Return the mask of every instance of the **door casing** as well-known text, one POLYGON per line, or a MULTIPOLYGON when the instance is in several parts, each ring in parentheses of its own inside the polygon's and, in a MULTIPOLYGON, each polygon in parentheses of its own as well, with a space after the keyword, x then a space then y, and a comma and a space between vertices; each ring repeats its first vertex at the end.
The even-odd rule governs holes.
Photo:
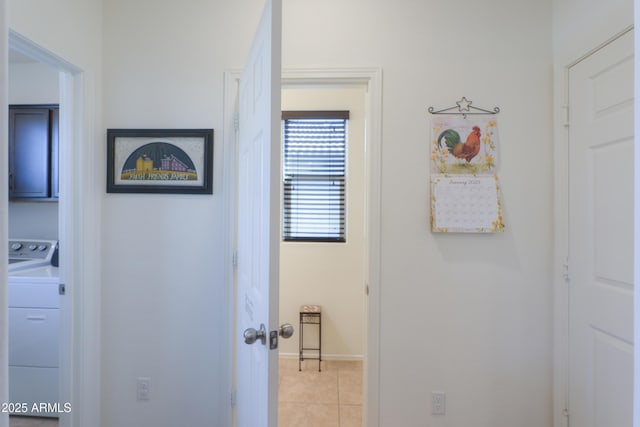
MULTIPOLYGON (((379 399, 380 267, 380 206, 382 87, 382 70, 378 68, 346 68, 342 69, 282 69, 282 87, 311 85, 315 87, 357 84, 367 85, 366 114, 366 163, 365 181, 367 185, 365 223, 368 237, 366 260, 367 268, 367 286, 368 300, 366 318, 367 332, 365 350, 364 385, 365 383, 363 425, 374 427, 379 426, 379 399)), ((238 83, 242 72, 238 70, 227 70, 225 74, 224 127, 223 131, 225 168, 223 173, 225 178, 225 228, 226 258, 225 280, 228 289, 234 289, 234 272, 233 265, 235 236, 233 232, 235 228, 235 176, 237 160, 235 127, 236 127, 235 109, 238 83)), ((227 345, 229 349, 228 358, 229 366, 234 366, 227 376, 228 388, 232 396, 234 387, 235 356, 234 352, 236 340, 232 332, 235 328, 235 312, 230 310, 229 316, 227 345)), ((235 294, 230 291, 228 307, 236 307, 235 294)))
MULTIPOLYGON (((29 40, 16 32, 9 30, 8 46, 58 70, 60 86, 60 166, 59 175, 61 196, 59 202, 60 282, 66 284, 66 295, 61 301, 61 345, 60 352, 61 402, 72 402, 72 412, 60 414, 60 427, 99 425, 100 421, 100 274, 100 262, 99 251, 100 237, 99 192, 95 191, 97 175, 94 168, 96 156, 95 144, 84 144, 85 140, 95 141, 98 127, 92 107, 95 103, 92 93, 86 91, 85 74, 82 69, 29 40), (89 287, 82 284, 94 284, 89 287)), ((1 190, 7 199, 6 188, 1 190)))

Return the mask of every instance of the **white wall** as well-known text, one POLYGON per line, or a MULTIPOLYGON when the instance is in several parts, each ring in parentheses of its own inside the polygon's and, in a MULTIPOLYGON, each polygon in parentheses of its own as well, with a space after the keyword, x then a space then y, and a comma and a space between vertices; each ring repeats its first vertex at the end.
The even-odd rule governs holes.
MULTIPOLYGON (((291 88, 282 91, 282 110, 350 110, 347 147, 346 228, 347 234, 345 243, 282 242, 280 246, 280 320, 292 323, 296 331, 290 340, 280 340, 280 355, 298 356, 299 320, 299 307, 304 304, 322 305, 322 317, 323 359, 362 359, 365 332, 364 317, 365 260, 364 211, 365 196, 364 177, 365 173, 364 160, 364 102, 366 93, 364 88, 353 88, 297 89, 291 88)), ((314 347, 317 342, 316 327, 306 326, 305 331, 305 347, 314 347)))
POLYGON ((9 0, 9 22, 10 28, 67 61, 78 66, 93 77, 99 77, 99 68, 101 57, 101 0, 62 0, 54 2, 43 2, 36 0, 9 0))
POLYGON ((9 202, 9 238, 15 238, 58 240, 58 206, 57 202, 9 202))
POLYGON ((512 1, 460 2, 404 2, 325 2, 321 5, 298 1, 285 7, 285 65, 327 64, 332 65, 379 65, 384 69, 382 174, 381 381, 380 421, 383 426, 548 426, 551 422, 551 252, 552 248, 551 77, 551 11, 549 2, 512 1), (498 171, 502 185, 507 231, 496 235, 435 235, 429 230, 429 105, 438 108, 450 107, 464 95, 478 106, 502 108, 498 118, 500 165, 498 171), (435 390, 447 392, 447 416, 430 415, 430 392, 435 390), (328 35, 319 32, 329 21, 333 31, 328 35), (330 14, 339 9, 343 14, 330 14))
POLYGON ((14 63, 9 65, 9 104, 55 104, 59 103, 59 72, 48 65, 36 62, 29 62, 27 63, 14 63))
POLYGON ((605 3, 598 0, 553 0, 553 48, 557 66, 567 66, 567 60, 575 61, 601 44, 619 33, 625 28, 633 24, 633 0, 612 0, 605 3))
POLYGON ((231 292, 225 280, 225 230, 223 158, 223 73, 226 68, 241 66, 262 7, 251 2, 198 1, 185 3, 166 0, 112 0, 104 3, 104 128, 214 128, 213 195, 107 194, 104 199, 103 246, 103 427, 125 426, 228 425, 231 418, 229 373, 232 369, 229 344, 231 308, 229 304, 231 292), (138 376, 151 378, 150 401, 136 402, 135 381, 138 376))

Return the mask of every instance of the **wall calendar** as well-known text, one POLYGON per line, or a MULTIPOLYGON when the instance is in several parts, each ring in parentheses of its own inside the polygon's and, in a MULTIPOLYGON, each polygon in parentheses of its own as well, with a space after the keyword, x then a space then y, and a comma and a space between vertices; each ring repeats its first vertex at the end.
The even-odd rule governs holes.
POLYGON ((498 181, 496 175, 451 175, 435 174, 431 176, 432 230, 436 232, 496 232, 503 231, 503 225, 498 181))
POLYGON ((504 227, 500 188, 497 173, 498 157, 497 152, 498 140, 496 117, 486 117, 499 112, 497 108, 492 112, 487 110, 471 107, 471 102, 463 98, 457 103, 459 112, 455 113, 447 113, 449 109, 435 112, 430 108, 431 114, 444 114, 432 118, 431 159, 431 224, 433 232, 494 233, 504 231, 504 227), (478 113, 480 117, 467 117, 478 113))

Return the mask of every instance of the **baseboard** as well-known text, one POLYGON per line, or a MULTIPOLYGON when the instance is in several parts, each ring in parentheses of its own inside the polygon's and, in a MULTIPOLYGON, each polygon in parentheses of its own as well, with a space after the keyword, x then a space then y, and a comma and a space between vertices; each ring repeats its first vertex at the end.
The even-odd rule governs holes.
MULTIPOLYGON (((364 361, 364 355, 354 355, 332 354, 322 354, 322 361, 364 361)), ((298 360, 300 354, 296 353, 283 353, 279 353, 279 358, 284 359, 293 359, 298 360)))

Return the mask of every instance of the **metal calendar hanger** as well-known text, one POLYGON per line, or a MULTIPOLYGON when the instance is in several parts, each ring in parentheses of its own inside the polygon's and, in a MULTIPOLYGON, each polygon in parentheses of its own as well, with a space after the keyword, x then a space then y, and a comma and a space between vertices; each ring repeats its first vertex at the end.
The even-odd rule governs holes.
POLYGON ((434 107, 429 107, 428 109, 429 113, 434 114, 441 114, 462 115, 465 119, 467 115, 490 114, 496 114, 500 112, 500 108, 495 106, 493 110, 490 110, 478 107, 472 106, 472 101, 463 96, 460 100, 456 102, 456 106, 454 106, 444 109, 435 111, 434 107))

